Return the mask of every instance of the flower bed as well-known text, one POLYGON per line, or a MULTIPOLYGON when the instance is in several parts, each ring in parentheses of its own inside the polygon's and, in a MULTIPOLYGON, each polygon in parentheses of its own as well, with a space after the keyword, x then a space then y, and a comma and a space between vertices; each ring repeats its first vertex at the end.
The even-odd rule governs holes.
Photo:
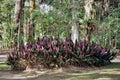
POLYGON ((15 49, 10 55, 9 53, 8 60, 8 64, 12 66, 12 69, 16 69, 16 71, 18 67, 19 69, 17 70, 20 70, 21 67, 23 71, 28 66, 30 66, 31 68, 38 67, 36 68, 44 67, 49 68, 62 67, 70 65, 81 66, 88 65, 101 66, 106 65, 111 63, 110 61, 114 58, 116 54, 109 51, 111 50, 107 48, 103 48, 99 45, 94 42, 87 44, 89 43, 85 40, 81 42, 76 42, 74 45, 70 38, 66 38, 63 40, 56 38, 52 38, 42 37, 44 38, 39 38, 35 40, 33 41, 35 42, 28 42, 26 46, 21 46, 19 50, 19 51, 15 49))

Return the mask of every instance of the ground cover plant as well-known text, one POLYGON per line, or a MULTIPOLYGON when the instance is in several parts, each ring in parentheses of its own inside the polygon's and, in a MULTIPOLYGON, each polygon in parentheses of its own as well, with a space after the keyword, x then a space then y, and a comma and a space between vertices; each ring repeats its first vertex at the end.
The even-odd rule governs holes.
POLYGON ((110 49, 101 47, 100 45, 94 42, 92 42, 90 43, 85 40, 81 41, 82 42, 78 42, 76 41, 75 45, 70 38, 64 38, 63 40, 58 38, 52 38, 45 37, 41 38, 38 38, 32 42, 29 41, 25 46, 23 45, 22 44, 19 50, 18 50, 15 48, 13 52, 10 53, 8 57, 7 64, 11 65, 11 68, 14 70, 24 70, 29 66, 31 68, 44 68, 42 67, 49 68, 64 67, 69 65, 80 66, 102 66, 110 64, 112 59, 114 58, 116 54, 110 51, 110 49))

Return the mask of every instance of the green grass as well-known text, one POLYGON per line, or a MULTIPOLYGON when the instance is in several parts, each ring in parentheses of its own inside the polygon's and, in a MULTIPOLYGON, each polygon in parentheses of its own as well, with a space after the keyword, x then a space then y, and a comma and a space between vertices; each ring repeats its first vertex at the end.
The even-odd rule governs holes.
POLYGON ((68 73, 70 72, 63 72, 65 71, 57 73, 51 72, 49 72, 39 76, 38 79, 45 78, 45 80, 120 80, 120 63, 119 62, 115 62, 111 64, 103 67, 100 67, 100 69, 86 72, 83 73, 79 72, 75 73, 75 72, 68 73))
MULTIPOLYGON (((72 67, 72 71, 68 72, 70 71, 66 71, 59 69, 61 70, 56 70, 54 71, 52 70, 44 72, 43 70, 44 73, 41 73, 41 70, 40 73, 37 73, 39 75, 38 77, 30 79, 31 80, 37 79, 38 80, 120 80, 120 62, 115 62, 111 64, 106 66, 102 67, 99 68, 94 70, 94 69, 83 72, 82 72, 78 70, 82 70, 81 68, 77 69, 78 71, 76 72, 72 67)), ((1 64, 0 66, 0 70, 10 70, 10 66, 9 66, 5 64, 1 64)), ((24 75, 27 73, 22 73, 21 71, 21 74, 26 76, 28 75, 24 75)), ((92 69, 90 68, 85 68, 86 70, 88 69, 92 69)), ((31 73, 29 74, 34 74, 32 75, 36 74, 36 73, 31 73)))
POLYGON ((0 64, 0 70, 10 70, 11 67, 5 64, 0 64))

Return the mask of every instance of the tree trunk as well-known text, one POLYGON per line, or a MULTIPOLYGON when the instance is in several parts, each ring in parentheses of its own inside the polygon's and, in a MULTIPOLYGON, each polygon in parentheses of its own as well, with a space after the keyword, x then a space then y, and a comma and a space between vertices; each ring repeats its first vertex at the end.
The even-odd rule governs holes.
POLYGON ((114 49, 118 48, 117 47, 117 35, 118 35, 116 31, 115 38, 115 44, 114 49))
POLYGON ((76 8, 77 6, 76 7, 77 1, 73 0, 71 1, 73 1, 73 5, 72 8, 73 6, 72 15, 72 31, 71 38, 74 44, 75 44, 76 41, 78 41, 79 34, 77 26, 77 22, 76 24, 77 20, 76 8))
POLYGON ((14 0, 15 4, 15 10, 14 13, 15 11, 14 15, 15 13, 14 18, 15 23, 19 23, 21 18, 22 6, 22 4, 23 0, 14 0))
POLYGON ((100 1, 95 1, 94 6, 96 9, 96 15, 100 15, 96 18, 101 22, 102 22, 105 15, 106 16, 107 16, 109 12, 110 2, 113 0, 98 0, 100 1))
MULTIPOLYGON (((23 28, 24 39, 23 43, 24 41, 24 45, 26 45, 27 41, 27 18, 25 17, 26 15, 25 14, 25 10, 23 11, 24 17, 23 15, 24 19, 24 23, 23 28)), ((26 2, 25 0, 24 0, 23 5, 23 6, 27 7, 25 6, 29 6, 25 4, 26 2)), ((27 2, 27 3, 28 3, 29 2, 27 2)))
POLYGON ((92 19, 93 10, 93 6, 94 0, 85 0, 85 7, 84 5, 85 11, 85 19, 92 19))
POLYGON ((23 0, 14 0, 15 4, 15 8, 14 19, 16 26, 17 24, 18 32, 18 38, 17 42, 15 41, 17 44, 18 50, 20 46, 20 34, 21 30, 20 32, 21 28, 21 15, 23 4, 23 0))
MULTIPOLYGON (((27 21, 25 17, 24 19, 24 25, 23 29, 24 35, 24 45, 26 45, 27 41, 27 21)), ((24 15, 25 16, 25 12, 24 15)))
POLYGON ((91 34, 93 30, 92 30, 94 26, 93 24, 94 23, 90 21, 94 18, 94 15, 93 6, 94 0, 85 0, 85 7, 84 5, 85 11, 85 17, 84 18, 88 20, 87 24, 85 25, 87 25, 86 32, 87 30, 86 37, 85 39, 89 42, 90 42, 91 34))
POLYGON ((31 15, 32 12, 35 8, 35 0, 30 0, 30 14, 29 23, 28 28, 29 26, 29 32, 28 30, 29 33, 28 38, 30 41, 30 38, 34 38, 34 20, 32 14, 31 15))

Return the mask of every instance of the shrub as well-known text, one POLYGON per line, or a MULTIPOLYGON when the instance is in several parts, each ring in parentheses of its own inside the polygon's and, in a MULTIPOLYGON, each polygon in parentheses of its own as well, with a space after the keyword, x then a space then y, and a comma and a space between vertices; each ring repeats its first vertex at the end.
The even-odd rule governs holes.
POLYGON ((22 69, 24 69, 28 66, 32 67, 30 68, 37 67, 41 67, 39 66, 50 68, 66 66, 70 65, 74 65, 79 66, 84 64, 91 65, 100 66, 109 64, 111 59, 112 60, 115 56, 117 54, 110 52, 110 50, 106 48, 103 48, 99 45, 94 42, 87 44, 89 43, 85 40, 81 42, 76 42, 74 45, 70 38, 66 38, 62 40, 57 38, 53 38, 43 37, 44 38, 39 38, 32 42, 28 42, 26 46, 21 46, 19 50, 19 52, 16 48, 10 55, 9 53, 8 60, 8 64, 10 64, 13 68, 14 69, 22 67, 22 69))

